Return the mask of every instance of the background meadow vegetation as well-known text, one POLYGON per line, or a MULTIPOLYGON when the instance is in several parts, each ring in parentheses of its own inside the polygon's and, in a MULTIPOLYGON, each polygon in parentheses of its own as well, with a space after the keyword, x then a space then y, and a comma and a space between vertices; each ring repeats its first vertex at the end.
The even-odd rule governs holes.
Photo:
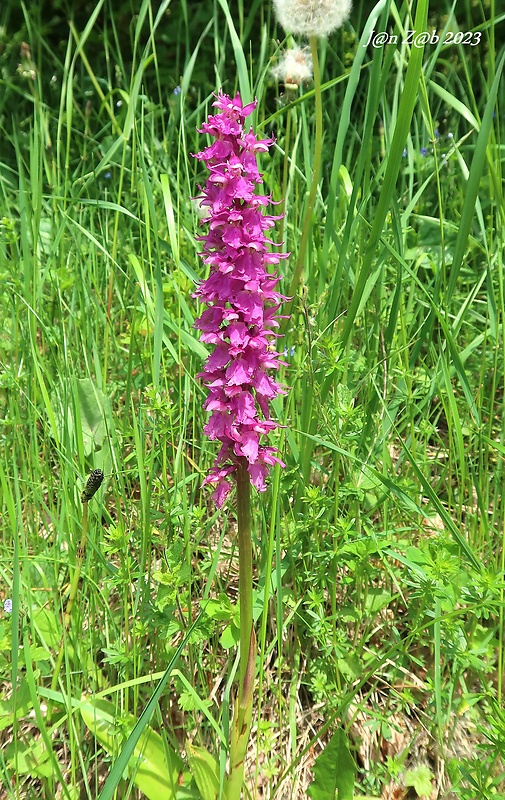
MULTIPOLYGON (((93 2, 5 2, 0 17, 0 798, 200 798, 195 782, 205 745, 224 776, 237 638, 237 560, 233 500, 217 513, 202 482, 216 449, 203 435, 205 391, 196 379, 207 353, 192 325, 200 312, 192 293, 204 274, 199 257, 197 187, 206 177, 201 163, 190 157, 207 143, 198 132, 218 88, 259 98, 253 125, 277 143, 260 161, 267 194, 284 203, 285 217, 276 232, 293 256, 282 264, 281 292, 290 293, 313 161, 314 93, 311 83, 291 95, 269 74, 287 43, 268 0, 93 2), (81 534, 81 490, 95 467, 105 471, 104 485, 89 505, 89 532, 79 592, 65 633, 63 616, 81 534), (116 761, 138 720, 145 761, 116 761), (63 668, 53 680, 60 648, 63 668)), ((280 378, 290 389, 274 406, 283 427, 274 439, 287 466, 273 471, 268 492, 254 497, 255 611, 259 655, 255 711, 247 766, 248 798, 331 798, 311 788, 315 760, 342 729, 356 770, 354 795, 387 798, 484 798, 505 796, 504 631, 504 251, 505 211, 503 192, 505 93, 503 78, 504 11, 494 0, 381 3, 355 2, 350 22, 320 45, 324 120, 323 163, 307 256, 282 344, 287 363, 280 378), (402 43, 378 49, 364 46, 371 30, 409 30, 416 9, 442 40, 417 51, 402 43), (444 31, 481 33, 478 45, 443 44, 444 31)))

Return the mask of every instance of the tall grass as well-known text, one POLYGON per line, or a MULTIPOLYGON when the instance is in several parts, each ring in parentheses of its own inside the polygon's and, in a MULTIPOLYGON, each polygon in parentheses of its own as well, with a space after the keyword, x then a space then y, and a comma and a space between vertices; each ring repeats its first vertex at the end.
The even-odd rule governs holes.
MULTIPOLYGON (((291 99, 268 73, 284 44, 269 3, 155 4, 145 0, 134 14, 104 1, 76 10, 71 23, 44 14, 44 4, 6 5, 0 13, 0 364, 0 599, 13 601, 0 616, 0 781, 5 798, 141 797, 136 774, 124 770, 149 731, 148 752, 160 747, 174 782, 186 785, 186 797, 199 797, 189 773, 193 749, 204 745, 218 761, 218 784, 223 789, 236 662, 238 573, 233 502, 218 514, 199 485, 216 454, 204 435, 203 389, 196 378, 207 352, 192 326, 199 312, 191 293, 202 275, 195 198, 204 176, 189 155, 203 148, 199 129, 218 87, 258 100, 257 127, 276 136, 275 151, 261 163, 266 189, 277 203, 285 196, 284 240, 293 257, 283 264, 282 290, 292 285, 313 166, 314 92, 310 86, 291 99), (63 620, 81 537, 81 488, 94 467, 105 471, 104 489, 89 503, 89 529, 80 585, 67 632, 63 620), (64 650, 57 688, 50 688, 61 645, 64 650)), ((355 795, 375 796, 412 784, 419 795, 465 798, 500 796, 503 787, 503 616, 505 448, 503 413, 504 236, 503 163, 504 90, 503 15, 495 3, 413 4, 419 28, 481 33, 480 45, 365 48, 371 31, 414 28, 409 5, 356 3, 350 25, 319 45, 323 104, 322 166, 309 246, 285 333, 287 394, 274 404, 283 427, 276 441, 288 468, 274 470, 268 494, 254 498, 254 615, 258 632, 258 700, 246 769, 249 797, 305 798, 315 760, 335 731, 343 727, 357 768, 355 795)))

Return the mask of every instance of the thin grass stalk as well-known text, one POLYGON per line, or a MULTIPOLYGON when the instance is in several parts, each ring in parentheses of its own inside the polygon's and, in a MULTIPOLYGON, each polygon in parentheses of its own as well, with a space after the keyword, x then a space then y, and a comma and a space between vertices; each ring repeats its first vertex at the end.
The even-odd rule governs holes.
POLYGON ((279 227, 279 237, 278 241, 283 244, 284 240, 284 233, 286 225, 286 219, 285 215, 289 169, 289 155, 291 132, 291 108, 288 107, 286 115, 286 121, 283 164, 282 177, 282 198, 279 209, 279 216, 281 216, 279 227))
MULTIPOLYGON (((88 527, 88 503, 98 489, 103 480, 103 473, 99 470, 95 470, 91 475, 82 494, 81 498, 83 506, 81 529, 81 536, 77 552, 75 570, 71 581, 68 599, 63 619, 63 630, 61 642, 51 684, 51 690, 55 691, 57 686, 59 674, 64 656, 65 652, 64 641, 69 628, 73 606, 77 595, 78 588, 81 572, 86 550, 88 527)), ((48 714, 48 721, 51 717, 51 707, 49 707, 48 714)))
MULTIPOLYGON (((51 683, 51 691, 55 691, 57 687, 59 675, 65 652, 64 641, 69 627, 72 610, 77 593, 87 539, 88 521, 88 503, 84 501, 83 508, 81 538, 77 552, 76 565, 70 586, 69 595, 63 618, 63 631, 57 659, 55 666, 51 683)), ((47 718, 50 725, 52 713, 52 706, 49 704, 47 718)))
MULTIPOLYGON (((274 546, 279 528, 279 508, 278 503, 280 479, 280 467, 276 465, 272 487, 272 499, 270 519, 268 530, 268 539, 266 545, 266 552, 264 560, 265 568, 263 602, 259 640, 257 707, 258 719, 261 715, 264 696, 264 686, 265 672, 264 665, 266 657, 267 627, 271 595, 272 581, 272 570, 274 562, 274 546)), ((257 791, 259 771, 259 763, 257 759, 256 764, 254 784, 254 798, 257 798, 257 791)), ((278 594, 283 594, 280 581, 277 588, 278 594)), ((278 628, 282 628, 282 616, 278 628)))

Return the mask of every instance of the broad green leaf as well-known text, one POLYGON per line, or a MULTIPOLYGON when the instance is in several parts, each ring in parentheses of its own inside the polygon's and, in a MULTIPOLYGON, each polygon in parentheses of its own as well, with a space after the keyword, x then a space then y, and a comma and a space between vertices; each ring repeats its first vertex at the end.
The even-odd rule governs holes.
POLYGON ((376 587, 369 587, 366 595, 365 604, 365 610, 369 616, 376 614, 390 603, 392 599, 392 594, 386 590, 376 587))
POLYGON ((15 717, 18 719, 23 717, 31 710, 32 706, 30 698, 29 688, 25 677, 23 678, 16 691, 8 699, 0 700, 0 731, 12 725, 15 717))
POLYGON ((102 446, 106 436, 106 430, 105 419, 109 406, 107 397, 96 387, 91 379, 82 379, 77 381, 77 393, 79 404, 79 410, 85 455, 89 455, 94 450, 102 446))
POLYGON ((355 655, 350 654, 344 658, 339 658, 336 660, 336 664, 339 670, 346 679, 352 682, 360 679, 363 674, 363 670, 364 668, 362 660, 355 655))
MULTIPOLYGON (((183 762, 179 755, 168 745, 163 743, 161 736, 147 726, 139 738, 127 767, 128 775, 148 800, 175 800, 179 786, 179 778, 183 771, 183 762)), ((126 737, 130 735, 136 723, 136 719, 131 714, 121 718, 120 725, 116 720, 116 712, 114 704, 102 699, 98 700, 88 699, 80 708, 84 722, 107 752, 113 756, 117 756, 126 737)))
POLYGON ((110 407, 109 400, 94 383, 90 378, 77 379, 74 386, 67 382, 58 384, 51 394, 51 404, 56 420, 56 425, 60 440, 65 442, 64 435, 65 431, 76 446, 78 440, 82 440, 84 455, 88 456, 93 452, 102 447, 107 434, 106 419, 110 419, 110 407))
POLYGON ((239 640, 239 630, 236 626, 232 624, 227 626, 223 631, 220 638, 220 645, 225 649, 229 649, 237 644, 239 640))
POLYGON ((404 781, 406 787, 414 787, 416 794, 420 797, 431 797, 432 793, 434 776, 430 769, 425 765, 421 765, 413 769, 406 771, 404 781))
MULTIPOLYGON (((150 720, 176 664, 183 650, 200 620, 202 613, 201 611, 187 631, 185 636, 175 651, 167 667, 157 685, 150 699, 135 724, 115 761, 104 785, 100 793, 99 800, 111 800, 124 772, 127 767, 147 728, 150 720)), ((177 800, 185 800, 190 796, 191 788, 183 784, 177 794, 177 800)), ((164 800, 170 800, 170 796, 164 794, 164 800)))
POLYGON ((342 729, 338 729, 333 736, 323 752, 317 757, 314 767, 314 780, 307 789, 308 796, 316 800, 353 800, 354 778, 356 766, 347 746, 347 739, 345 733, 342 729))
POLYGON ((32 619, 43 644, 49 649, 58 648, 60 641, 60 631, 59 624, 54 614, 50 609, 43 606, 34 606, 32 610, 32 619))
POLYGON ((219 767, 216 761, 208 752, 205 748, 187 744, 187 753, 191 773, 198 787, 202 800, 217 800, 219 793, 219 767))
POLYGON ((19 741, 10 743, 5 747, 4 756, 8 762, 9 768, 20 775, 27 774, 36 777, 45 778, 53 775, 53 765, 54 755, 48 752, 43 741, 39 740, 36 743, 27 744, 19 741))

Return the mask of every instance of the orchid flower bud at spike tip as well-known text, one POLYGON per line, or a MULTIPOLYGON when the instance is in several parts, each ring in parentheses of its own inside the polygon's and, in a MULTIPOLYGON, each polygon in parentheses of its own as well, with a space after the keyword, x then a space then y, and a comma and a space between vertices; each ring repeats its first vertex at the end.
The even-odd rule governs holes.
POLYGON ((246 132, 244 122, 256 107, 256 101, 244 107, 238 92, 233 100, 225 94, 218 94, 213 104, 220 112, 208 117, 200 132, 209 134, 215 142, 194 156, 206 164, 210 174, 200 197, 200 205, 208 211, 201 224, 209 228, 201 238, 203 250, 200 254, 210 269, 209 276, 193 294, 208 306, 194 324, 202 332, 201 341, 215 346, 199 376, 210 391, 203 407, 211 413, 203 432, 211 439, 220 441, 221 447, 212 469, 202 483, 214 485, 213 499, 220 508, 232 487, 229 477, 245 462, 252 482, 260 492, 266 489, 265 480, 272 465, 283 462, 274 454, 278 451, 261 440, 280 425, 270 418, 269 401, 285 391, 268 373, 283 364, 274 347, 280 317, 277 313, 284 297, 275 290, 280 276, 267 272, 267 265, 277 265, 287 254, 270 250, 276 246, 264 233, 281 217, 268 215, 263 211, 271 198, 255 192, 255 187, 261 180, 256 158, 258 153, 267 152, 274 139, 259 139, 252 131, 246 132))
POLYGON ((352 5, 351 0, 274 0, 274 8, 279 22, 287 34, 298 34, 306 36, 326 36, 343 25, 350 13, 352 5))

